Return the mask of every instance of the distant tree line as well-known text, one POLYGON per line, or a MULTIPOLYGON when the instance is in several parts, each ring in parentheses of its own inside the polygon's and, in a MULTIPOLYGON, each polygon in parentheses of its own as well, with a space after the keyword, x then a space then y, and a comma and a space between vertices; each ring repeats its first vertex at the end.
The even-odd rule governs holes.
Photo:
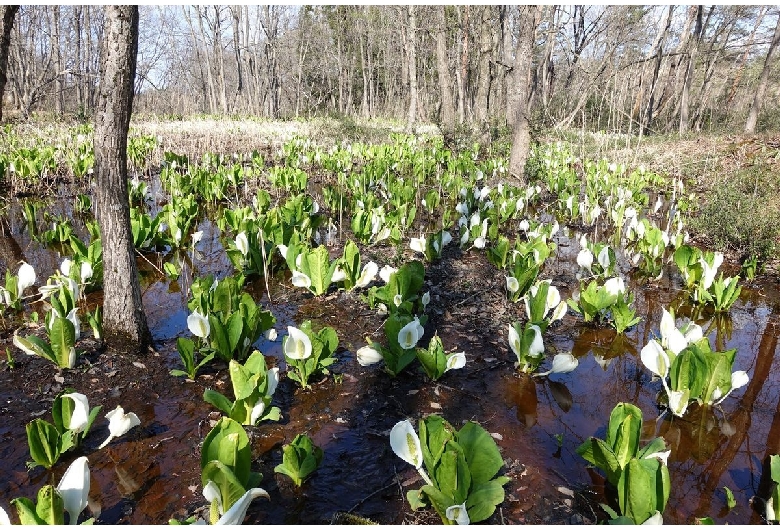
MULTIPOLYGON (((521 99, 527 104, 531 124, 642 134, 696 131, 710 128, 775 129, 780 125, 780 69, 776 48, 780 39, 779 6, 716 5, 708 6, 540 6, 532 9, 515 6, 141 6, 135 111, 162 114, 249 114, 271 118, 303 117, 328 114, 437 122, 447 131, 463 126, 486 134, 494 127, 515 124, 521 99), (534 34, 528 57, 523 39, 531 27, 534 34)), ((20 6, 11 33, 5 99, 5 112, 26 117, 37 111, 86 116, 95 107, 104 12, 101 6, 20 6)))

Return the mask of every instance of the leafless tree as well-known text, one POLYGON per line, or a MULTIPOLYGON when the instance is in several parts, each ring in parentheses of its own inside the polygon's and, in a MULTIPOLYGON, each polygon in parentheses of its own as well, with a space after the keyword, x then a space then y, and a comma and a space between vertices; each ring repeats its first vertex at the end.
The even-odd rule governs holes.
POLYGON ((94 133, 95 173, 98 184, 96 188, 96 210, 103 244, 104 284, 103 324, 107 342, 145 344, 151 339, 144 313, 130 227, 129 202, 127 192, 127 138, 133 101, 138 43, 138 6, 106 6, 106 12, 98 97, 98 110, 95 114, 94 133))

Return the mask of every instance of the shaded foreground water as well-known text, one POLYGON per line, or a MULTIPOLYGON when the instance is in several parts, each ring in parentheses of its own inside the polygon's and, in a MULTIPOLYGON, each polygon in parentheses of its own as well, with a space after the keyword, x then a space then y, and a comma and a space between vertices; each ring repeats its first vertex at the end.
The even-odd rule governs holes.
MULTIPOLYGON (((755 497, 767 496, 767 456, 780 453, 780 367, 776 361, 780 296, 775 278, 745 286, 739 301, 726 316, 699 315, 696 319, 716 349, 738 348, 734 370, 747 370, 751 381, 713 409, 692 408, 684 419, 661 416, 656 397, 662 386, 639 361, 638 352, 658 331, 662 308, 682 301, 679 279, 668 266, 661 281, 650 284, 628 277, 641 322, 623 336, 587 325, 571 313, 545 333, 548 360, 555 351, 572 351, 581 361, 575 372, 543 378, 516 374, 506 338, 507 322, 520 319, 523 307, 506 302, 499 272, 477 251, 464 252, 449 248, 441 263, 426 265, 426 284, 433 294, 426 340, 437 330, 448 350, 465 350, 468 364, 433 383, 414 367, 392 380, 380 367, 359 367, 352 353, 380 328, 383 320, 354 294, 333 292, 317 299, 292 288, 285 274, 270 279, 271 301, 281 337, 288 326, 307 319, 336 328, 342 349, 331 375, 305 392, 285 378, 274 397, 284 416, 280 422, 267 422, 249 429, 256 465, 272 498, 253 502, 247 523, 324 523, 340 512, 350 512, 382 523, 438 522, 436 515, 412 514, 405 499, 406 490, 420 486, 416 473, 390 451, 388 431, 398 420, 437 412, 456 426, 467 420, 479 421, 496 438, 512 480, 506 487, 507 498, 490 522, 524 523, 595 522, 602 516, 597 504, 605 501, 603 480, 574 451, 589 435, 603 437, 610 412, 619 401, 635 402, 645 414, 644 438, 663 435, 673 449, 668 463, 672 486, 664 522, 684 524, 709 515, 719 523, 760 523, 755 497), (272 468, 281 461, 281 446, 306 431, 325 452, 321 467, 300 490, 272 468), (724 486, 734 493, 738 506, 727 510, 724 486)), ((9 510, 9 501, 18 496, 33 497, 42 484, 58 481, 68 464, 81 453, 89 457, 92 476, 90 507, 98 523, 166 523, 171 516, 182 519, 205 506, 200 483, 200 444, 218 415, 201 397, 205 387, 230 393, 225 366, 206 369, 193 383, 169 376, 167 371, 179 365, 174 339, 186 334, 187 277, 214 273, 220 277, 233 272, 214 225, 206 219, 197 227, 205 232, 195 251, 165 257, 185 264, 180 281, 171 282, 157 272, 161 265, 154 253, 141 260, 145 310, 155 339, 156 354, 138 358, 122 357, 111 351, 88 352, 77 369, 60 372, 49 363, 14 351, 17 367, 0 371, 0 505, 9 510), (28 472, 25 424, 37 416, 50 420, 51 401, 59 389, 70 386, 88 395, 91 405, 103 404, 103 410, 84 446, 64 456, 50 474, 40 467, 28 472), (117 404, 138 415, 143 425, 99 451, 97 447, 108 434, 104 415, 117 404)), ((16 243, 20 256, 35 267, 41 285, 63 258, 31 240, 15 204, 7 214, 2 244, 16 243)), ((557 253, 543 272, 567 299, 575 287, 577 234, 559 233, 557 253)), ((284 371, 280 343, 262 340, 256 346, 284 371)), ((258 280, 248 286, 255 298, 268 304, 264 281, 258 280)), ((11 347, 11 327, 3 333, 1 347, 11 347)), ((50 207, 68 214, 67 200, 50 207)), ((682 304, 678 317, 691 311, 682 304)), ((3 268, 14 264, 4 256, 3 268)))

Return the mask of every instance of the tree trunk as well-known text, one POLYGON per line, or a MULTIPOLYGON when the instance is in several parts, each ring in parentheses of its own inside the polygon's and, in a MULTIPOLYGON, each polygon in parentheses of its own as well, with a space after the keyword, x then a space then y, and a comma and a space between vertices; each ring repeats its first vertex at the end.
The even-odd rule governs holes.
POLYGON ((2 121, 2 113, 4 92, 7 79, 7 71, 9 50, 10 46, 11 34, 15 16, 20 6, 16 5, 11 5, 3 7, 2 28, 2 32, 0 36, 0 121, 2 121))
POLYGON ((651 49, 650 57, 655 57, 653 68, 652 77, 649 89, 649 98, 647 106, 645 110, 642 129, 644 135, 649 135, 651 130, 653 118, 653 114, 655 110, 655 96, 663 54, 663 42, 671 24, 672 17, 674 6, 670 5, 666 13, 661 25, 663 29, 657 36, 656 40, 651 49))
POLYGON ((696 20, 694 40, 689 54, 687 67, 684 79, 680 104, 680 114, 679 135, 683 135, 689 130, 689 100, 694 68, 702 32, 702 24, 703 6, 691 7, 695 11, 696 20))
POLYGON ((102 57, 97 109, 94 126, 95 173, 97 179, 96 208, 103 243, 104 285, 103 325, 108 343, 121 344, 129 342, 141 345, 148 343, 151 339, 145 316, 131 235, 127 189, 127 138, 132 107, 138 45, 138 25, 139 15, 137 6, 106 6, 102 57))
POLYGON ((441 108, 440 111, 440 126, 445 136, 452 134, 455 129, 455 105, 452 90, 452 78, 450 72, 447 54, 446 37, 446 7, 442 5, 433 7, 436 14, 436 56, 441 108))
POLYGON ((756 125, 759 112, 762 105, 767 86, 773 58, 780 40, 780 16, 779 16, 772 41, 769 48, 762 70, 759 81, 745 127, 745 133, 751 134, 755 132, 756 125))
POLYGON ((535 23, 540 10, 539 6, 522 6, 520 10, 519 28, 514 67, 518 88, 516 93, 517 99, 515 103, 516 115, 513 131, 513 138, 509 164, 510 175, 520 182, 525 183, 524 167, 530 151, 530 96, 531 92, 530 77, 533 60, 532 54, 535 37, 535 23))
POLYGON ((478 128, 481 132, 485 133, 488 129, 487 125, 489 117, 489 96, 491 80, 490 63, 494 49, 493 37, 495 33, 491 28, 491 25, 495 25, 492 15, 492 6, 483 6, 479 18, 479 46, 477 59, 478 61, 476 82, 477 86, 474 108, 475 121, 478 128))
POLYGON ((408 49, 409 91, 409 104, 407 122, 410 129, 413 127, 417 116, 418 90, 416 61, 417 63, 416 42, 416 13, 414 5, 408 5, 408 18, 409 24, 408 28, 409 36, 407 43, 408 49))

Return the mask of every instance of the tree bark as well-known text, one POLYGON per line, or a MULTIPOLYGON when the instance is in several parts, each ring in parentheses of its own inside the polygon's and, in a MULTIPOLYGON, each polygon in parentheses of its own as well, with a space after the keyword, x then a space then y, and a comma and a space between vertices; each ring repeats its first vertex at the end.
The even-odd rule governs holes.
POLYGON ((513 138, 509 164, 510 175, 520 182, 525 183, 524 169, 530 150, 530 96, 531 92, 530 77, 533 60, 532 53, 535 36, 535 23, 540 10, 539 6, 522 6, 520 10, 519 28, 514 67, 518 88, 516 95, 517 99, 515 103, 516 115, 513 131, 513 138))
POLYGON ((144 312, 131 235, 127 189, 127 138, 132 107, 138 45, 138 25, 139 15, 137 6, 106 6, 104 36, 97 110, 95 114, 94 133, 95 173, 97 181, 96 208, 103 243, 104 287, 103 323, 106 341, 110 344, 132 343, 140 345, 147 344, 151 339, 144 312))
POLYGON ((5 87, 7 80, 7 71, 9 50, 10 46, 11 34, 15 16, 20 6, 16 5, 8 5, 3 8, 2 27, 2 32, 0 38, 0 121, 2 121, 2 112, 5 87))
POLYGON ((769 48, 760 76, 759 81, 745 127, 745 133, 751 134, 755 132, 756 125, 759 112, 762 105, 767 86, 772 63, 777 47, 780 42, 780 16, 779 16, 772 41, 769 48))
POLYGON ((417 63, 416 42, 416 13, 414 5, 408 5, 409 37, 407 42, 408 50, 409 92, 409 105, 407 119, 408 126, 410 129, 414 126, 417 116, 418 90, 416 61, 417 63))
POLYGON ((455 106, 452 89, 452 77, 450 73, 449 64, 447 55, 446 36, 446 6, 434 6, 436 17, 436 57, 439 86, 441 108, 440 109, 440 126, 445 136, 452 134, 455 128, 455 106))
POLYGON ((696 58, 701 38, 702 28, 702 24, 703 6, 699 6, 689 8, 695 12, 696 23, 694 33, 695 33, 688 59, 688 63, 684 79, 680 104, 680 114, 679 135, 683 135, 689 130, 689 98, 696 58))

